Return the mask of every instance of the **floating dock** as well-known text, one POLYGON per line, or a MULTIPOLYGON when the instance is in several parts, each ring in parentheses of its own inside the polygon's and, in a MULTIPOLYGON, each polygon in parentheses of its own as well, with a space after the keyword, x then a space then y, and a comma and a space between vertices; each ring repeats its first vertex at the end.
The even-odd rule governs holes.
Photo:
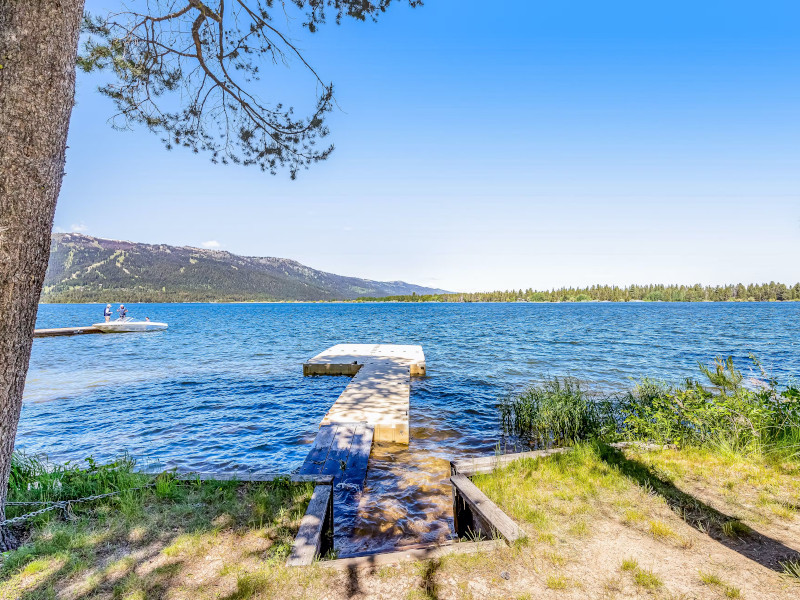
POLYGON ((363 423, 373 428, 375 441, 386 441, 404 444, 409 444, 409 423, 410 376, 422 376, 426 374, 425 359, 422 347, 418 345, 366 344, 339 344, 324 351, 304 364, 304 375, 350 375, 354 378, 323 419, 320 425, 363 423))
POLYGON ((299 471, 303 475, 333 475, 335 484, 344 483, 347 487, 363 485, 373 441, 409 444, 410 376, 425 374, 425 357, 421 346, 376 344, 339 344, 328 349, 304 364, 304 375, 351 375, 353 379, 322 420, 312 448, 299 471))
POLYGON ((93 326, 78 326, 76 327, 53 328, 45 329, 36 329, 35 328, 33 338, 45 337, 70 336, 74 335, 91 334, 98 334, 103 332, 93 326))

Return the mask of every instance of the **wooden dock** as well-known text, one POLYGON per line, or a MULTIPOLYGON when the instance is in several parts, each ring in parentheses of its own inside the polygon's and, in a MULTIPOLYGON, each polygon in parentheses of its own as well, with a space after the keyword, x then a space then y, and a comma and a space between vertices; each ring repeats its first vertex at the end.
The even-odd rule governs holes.
POLYGON ((363 423, 373 428, 375 441, 386 441, 404 444, 409 444, 409 432, 408 419, 410 392, 410 376, 425 375, 426 371, 424 354, 421 346, 415 345, 367 344, 338 344, 314 357, 304 364, 304 375, 350 375, 354 378, 323 419, 320 425, 363 423))
POLYGON ((53 328, 45 329, 35 329, 33 337, 35 338, 46 337, 69 336, 87 334, 97 334, 102 333, 102 331, 92 326, 78 326, 76 327, 53 328))
POLYGON ((313 445, 298 473, 299 477, 317 477, 332 476, 331 485, 317 485, 286 564, 293 566, 309 565, 330 546, 325 535, 332 535, 334 506, 351 501, 349 492, 361 490, 365 481, 373 440, 409 444, 410 376, 425 374, 425 357, 421 346, 376 344, 338 344, 307 361, 303 368, 304 375, 348 375, 354 378, 323 419, 313 445))
POLYGON ((312 448, 305 460, 298 474, 302 476, 311 476, 326 475, 333 476, 333 485, 344 484, 340 489, 360 489, 365 479, 373 437, 373 427, 362 423, 352 424, 327 424, 321 426, 312 448))

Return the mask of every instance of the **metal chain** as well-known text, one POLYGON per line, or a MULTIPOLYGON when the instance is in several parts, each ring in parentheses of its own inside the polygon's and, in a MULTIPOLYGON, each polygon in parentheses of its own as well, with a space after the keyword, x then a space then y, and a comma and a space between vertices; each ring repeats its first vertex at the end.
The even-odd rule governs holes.
POLYGON ((125 492, 141 490, 152 487, 156 484, 152 483, 144 486, 95 495, 77 499, 56 501, 15 502, 9 502, 5 505, 36 505, 50 502, 51 505, 30 513, 29 513, 0 522, 0 526, 6 526, 24 521, 49 511, 57 509, 68 510, 72 504, 88 502, 114 496, 125 492))

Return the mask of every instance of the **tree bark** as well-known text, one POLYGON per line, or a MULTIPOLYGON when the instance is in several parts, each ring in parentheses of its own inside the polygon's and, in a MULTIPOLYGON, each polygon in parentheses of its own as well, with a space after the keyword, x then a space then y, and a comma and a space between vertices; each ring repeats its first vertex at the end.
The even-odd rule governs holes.
MULTIPOLYGON (((48 262, 50 240, 55 209, 64 171, 67 134, 74 97, 76 57, 84 0, 0 0, 0 523, 5 519, 5 506, 11 463, 39 298, 48 262)), ((0 526, 0 552, 15 544, 11 530, 0 526)))

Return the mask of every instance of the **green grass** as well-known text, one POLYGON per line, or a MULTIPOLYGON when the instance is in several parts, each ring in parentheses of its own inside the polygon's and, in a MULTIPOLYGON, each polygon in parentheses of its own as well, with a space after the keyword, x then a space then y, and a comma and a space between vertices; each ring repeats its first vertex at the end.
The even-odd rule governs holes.
POLYGON ((779 563, 783 570, 783 573, 793 578, 800 579, 800 556, 797 557, 785 559, 779 563))
POLYGON ((651 442, 709 449, 720 455, 768 457, 775 461, 791 460, 800 463, 800 388, 795 382, 783 385, 765 371, 757 359, 751 355, 752 367, 760 372, 758 376, 747 380, 732 358, 716 358, 711 365, 698 364, 699 376, 676 386, 648 378, 643 379, 625 394, 609 396, 588 392, 574 377, 553 377, 502 400, 499 405, 499 415, 505 434, 531 448, 571 445, 581 441, 598 440, 609 442, 622 440, 651 442))
MULTIPOLYGON (((526 530, 542 559, 560 568, 550 557, 570 555, 569 565, 576 563, 570 554, 598 532, 623 526, 631 531, 632 547, 626 552, 652 552, 652 540, 659 542, 657 553, 670 557, 670 561, 686 561, 686 565, 703 564, 697 554, 702 535, 710 534, 715 543, 739 545, 738 539, 754 535, 759 526, 797 520, 796 508, 800 493, 800 465, 793 461, 779 462, 768 456, 743 456, 739 454, 723 454, 707 448, 670 448, 651 450, 631 445, 621 450, 596 441, 575 444, 569 451, 537 458, 521 459, 489 473, 475 475, 472 482, 526 530)), ((626 578, 643 592, 661 589, 664 585, 661 575, 642 567, 636 559, 629 555, 622 557, 620 570, 608 577, 626 578)), ((721 597, 738 598, 742 591, 712 574, 704 574, 698 584, 714 586, 721 597)), ((793 568, 800 574, 800 563, 784 562, 782 567, 788 575, 793 568)))
POLYGON ((638 586, 647 589, 652 590, 660 588, 663 584, 662 580, 652 571, 644 569, 637 569, 633 574, 634 583, 638 586))
POLYGON ((739 598, 741 595, 741 591, 735 587, 727 584, 716 574, 707 572, 699 571, 700 580, 706 585, 720 589, 727 598, 739 598))
POLYGON ((568 582, 567 578, 563 576, 553 575, 548 575, 545 582, 547 587, 554 590, 562 590, 568 588, 568 582))
POLYGON ((638 568, 638 560, 631 558, 622 560, 621 569, 624 571, 636 571, 638 568))
POLYGON ((654 537, 658 539, 664 539, 676 537, 675 531, 667 524, 659 520, 651 520, 649 524, 649 530, 651 534, 654 537))
POLYGON ((121 491, 120 495, 75 505, 67 521, 58 510, 49 512, 27 523, 28 530, 16 531, 25 542, 16 550, 6 553, 0 567, 0 587, 26 597, 49 596, 69 582, 86 588, 88 594, 149 597, 197 571, 207 570, 209 557, 219 561, 213 580, 236 581, 238 564, 250 564, 257 555, 265 589, 273 589, 281 581, 283 565, 313 489, 313 484, 293 484, 286 478, 267 483, 178 481, 170 472, 153 477, 134 472, 134 462, 127 457, 104 466, 89 460, 83 468, 75 464, 63 466, 51 465, 30 457, 16 456, 10 495, 16 501, 54 499, 121 491), (134 566, 142 564, 143 556, 157 564, 150 572, 134 572, 134 566))
POLYGON ((738 520, 729 520, 731 521, 724 522, 721 527, 723 533, 727 536, 733 538, 740 538, 748 535, 753 531, 750 527, 738 520))
POLYGON ((715 574, 711 573, 707 573, 700 571, 700 580, 709 585, 723 585, 721 578, 715 574))

